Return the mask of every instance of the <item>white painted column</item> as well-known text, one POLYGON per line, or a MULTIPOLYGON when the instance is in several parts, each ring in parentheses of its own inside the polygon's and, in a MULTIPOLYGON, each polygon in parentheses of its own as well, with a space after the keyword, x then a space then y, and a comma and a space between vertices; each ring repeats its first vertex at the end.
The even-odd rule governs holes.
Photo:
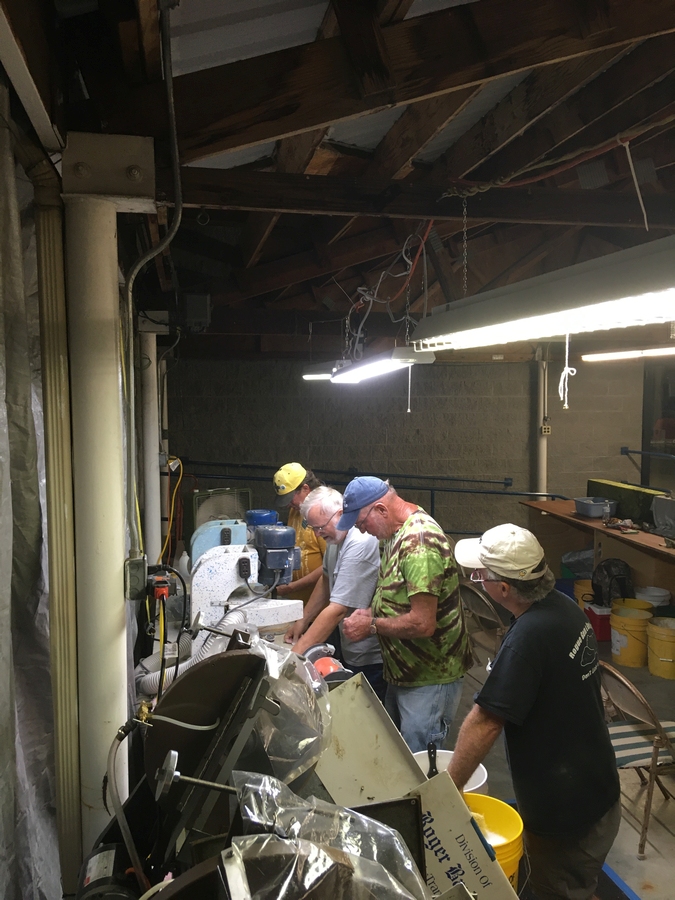
MULTIPOLYGON (((115 204, 101 197, 66 197, 66 253, 72 420, 78 647, 78 675, 83 853, 88 854, 97 835, 110 819, 103 806, 101 786, 106 769, 108 751, 118 727, 128 719, 124 579, 125 538, 124 461, 120 355, 120 324, 115 204)), ((125 798, 128 787, 125 746, 120 749, 118 773, 120 794, 125 798)))
POLYGON ((149 564, 156 564, 160 555, 162 542, 159 457, 161 442, 159 427, 159 405, 156 352, 156 333, 141 333, 140 338, 141 365, 142 413, 144 508, 144 536, 145 550, 149 564))

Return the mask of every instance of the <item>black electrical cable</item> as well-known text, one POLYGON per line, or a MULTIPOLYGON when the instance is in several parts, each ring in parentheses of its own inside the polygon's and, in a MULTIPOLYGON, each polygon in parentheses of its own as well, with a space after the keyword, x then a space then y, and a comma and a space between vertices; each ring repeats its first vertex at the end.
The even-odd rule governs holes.
POLYGON ((180 662, 180 649, 179 644, 181 635, 184 633, 187 627, 187 592, 186 583, 180 571, 169 565, 163 565, 162 569, 174 574, 179 580, 181 584, 183 592, 182 612, 181 625, 176 640, 176 658, 174 680, 178 677, 178 670, 180 662))

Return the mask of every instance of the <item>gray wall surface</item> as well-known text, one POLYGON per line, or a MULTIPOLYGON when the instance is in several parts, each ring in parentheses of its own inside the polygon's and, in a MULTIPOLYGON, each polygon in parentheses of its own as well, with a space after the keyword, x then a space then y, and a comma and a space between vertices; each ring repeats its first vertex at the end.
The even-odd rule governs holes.
MULTIPOLYGON (((513 491, 534 489, 534 436, 536 409, 536 363, 416 366, 412 371, 411 413, 407 413, 408 375, 404 372, 355 385, 333 385, 328 382, 303 382, 301 363, 286 361, 255 362, 186 360, 175 362, 168 376, 170 449, 173 454, 190 459, 278 465, 295 460, 318 470, 355 468, 390 475, 395 487, 397 473, 461 476, 476 479, 513 478, 513 491)), ((589 476, 639 481, 639 473, 627 458, 619 455, 621 445, 640 449, 643 371, 640 361, 621 364, 578 364, 578 374, 569 381, 569 410, 563 411, 557 392, 562 363, 550 364, 549 411, 553 432, 549 442, 549 490, 570 496, 584 496, 589 476)), ((436 519, 450 532, 479 532, 506 520, 526 525, 526 514, 516 498, 457 493, 436 496, 436 519)), ((274 498, 271 483, 251 483, 254 506, 270 506, 274 498)), ((429 493, 401 490, 402 494, 429 509, 429 493)), ((203 481, 199 487, 216 487, 220 483, 203 481)))

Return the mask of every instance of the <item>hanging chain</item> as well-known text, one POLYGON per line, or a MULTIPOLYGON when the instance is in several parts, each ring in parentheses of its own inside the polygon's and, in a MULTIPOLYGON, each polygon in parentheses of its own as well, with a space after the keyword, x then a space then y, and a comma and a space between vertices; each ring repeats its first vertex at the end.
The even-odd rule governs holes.
POLYGON ((344 319, 344 340, 345 344, 343 352, 343 358, 345 358, 349 355, 350 339, 350 331, 349 314, 344 319))
POLYGON ((463 220, 463 296, 467 296, 468 255, 467 252, 467 199, 465 195, 462 202, 463 220))

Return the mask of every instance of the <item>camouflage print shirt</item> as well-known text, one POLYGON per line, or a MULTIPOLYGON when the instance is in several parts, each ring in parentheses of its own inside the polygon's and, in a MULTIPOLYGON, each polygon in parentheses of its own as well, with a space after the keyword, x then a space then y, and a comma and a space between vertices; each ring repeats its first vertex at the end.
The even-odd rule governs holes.
POLYGON ((440 527, 424 510, 418 508, 405 521, 396 533, 383 544, 379 577, 372 605, 373 616, 385 618, 399 616, 411 611, 410 597, 422 592, 438 597, 436 632, 430 638, 400 639, 379 635, 383 655, 385 680, 394 685, 416 687, 453 682, 461 678, 471 665, 471 653, 460 602, 458 570, 449 541, 440 527))

